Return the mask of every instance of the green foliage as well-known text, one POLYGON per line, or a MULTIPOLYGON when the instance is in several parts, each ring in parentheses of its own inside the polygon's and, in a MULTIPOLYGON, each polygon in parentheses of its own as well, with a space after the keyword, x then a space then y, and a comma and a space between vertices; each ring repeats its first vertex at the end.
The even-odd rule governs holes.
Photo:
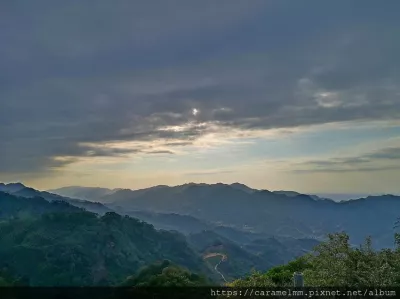
POLYGON ((305 281, 306 285, 319 286, 349 286, 353 287, 364 286, 392 286, 399 285, 400 271, 400 250, 385 249, 380 251, 373 251, 371 244, 371 239, 367 238, 364 244, 358 248, 354 248, 350 245, 348 235, 344 233, 330 234, 328 242, 323 243, 316 247, 314 255, 309 257, 310 268, 304 271, 305 281))
POLYGON ((311 266, 308 265, 306 258, 302 257, 301 257, 297 259, 288 263, 288 264, 272 268, 266 274, 269 279, 276 285, 279 286, 283 286, 292 284, 293 273, 296 272, 302 272, 311 266))
MULTIPOLYGON (((238 244, 226 238, 221 236, 215 232, 210 230, 206 230, 199 233, 189 235, 188 238, 189 243, 201 254, 205 256, 216 254, 216 257, 207 258, 206 260, 212 269, 214 269, 215 265, 221 261, 221 256, 225 256, 228 258, 220 263, 218 267, 219 270, 227 280, 238 278, 248 274, 253 269, 260 271, 265 270, 271 267, 271 264, 266 260, 242 247, 238 244)), ((215 276, 221 278, 219 274, 215 276)))
POLYGON ((264 273, 259 272, 255 271, 249 276, 243 279, 236 280, 232 284, 232 286, 239 287, 254 287, 283 286, 292 285, 293 272, 301 272, 310 267, 306 258, 305 257, 301 257, 297 259, 288 263, 288 264, 275 267, 264 273))
POLYGON ((303 272, 305 282, 305 286, 318 286, 322 287, 337 286, 351 287, 374 286, 400 286, 400 249, 398 246, 395 250, 389 249, 385 249, 378 251, 373 251, 371 238, 367 238, 364 244, 358 248, 355 248, 350 245, 348 235, 344 233, 328 234, 328 240, 315 247, 313 252, 297 259, 283 266, 275 267, 264 273, 257 272, 245 278, 233 282, 232 285, 237 287, 264 286, 289 286, 293 284, 292 276, 294 272, 303 272))
POLYGON ((126 279, 122 284, 122 286, 160 287, 180 287, 187 286, 185 287, 203 286, 211 284, 204 276, 198 275, 187 270, 174 264, 167 260, 165 260, 161 263, 155 263, 144 268, 135 276, 131 276, 126 279))
POLYGON ((29 282, 25 280, 27 279, 25 278, 15 278, 10 272, 7 268, 2 268, 4 269, 0 269, 0 287, 9 287, 25 285, 29 285, 29 282))
POLYGON ((272 281, 271 277, 270 277, 266 274, 268 273, 254 272, 249 276, 245 278, 236 280, 229 284, 229 286, 234 287, 272 287, 277 285, 272 281))
POLYGON ((2 272, 0 275, 0 287, 5 287, 12 286, 13 284, 11 280, 7 277, 4 277, 4 275, 2 272))
MULTIPOLYGON (((29 278, 31 286, 71 286, 112 285, 120 283, 127 276, 137 272, 140 268, 159 260, 168 259, 195 272, 206 272, 207 268, 200 257, 192 250, 188 246, 182 235, 161 231, 157 231, 150 225, 129 217, 123 217, 115 213, 108 213, 101 217, 89 212, 77 212, 47 213, 37 218, 8 220, 0 223, 0 268, 6 261, 9 268, 14 272, 29 278)), ((173 271, 168 273, 168 277, 180 277, 178 273, 173 271)))

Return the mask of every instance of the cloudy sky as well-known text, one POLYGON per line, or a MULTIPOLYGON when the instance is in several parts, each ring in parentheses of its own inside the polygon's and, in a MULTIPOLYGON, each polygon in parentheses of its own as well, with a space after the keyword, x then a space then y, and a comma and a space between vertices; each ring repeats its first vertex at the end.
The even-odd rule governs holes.
POLYGON ((384 1, 202 0, 135 1, 77 0, 3 0, 0 4, 0 182, 20 181, 41 189, 72 185, 138 188, 161 184, 175 185, 190 182, 240 182, 256 188, 295 190, 303 192, 360 193, 400 193, 400 35, 399 0, 384 1))

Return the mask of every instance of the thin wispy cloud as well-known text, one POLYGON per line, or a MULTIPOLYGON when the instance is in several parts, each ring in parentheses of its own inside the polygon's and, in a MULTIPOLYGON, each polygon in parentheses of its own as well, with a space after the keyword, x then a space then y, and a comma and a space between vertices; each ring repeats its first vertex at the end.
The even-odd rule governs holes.
POLYGON ((196 176, 211 176, 223 174, 228 174, 235 173, 235 171, 233 170, 215 170, 213 171, 197 172, 193 172, 185 173, 185 175, 191 177, 196 176))
POLYGON ((400 169, 400 147, 390 147, 367 153, 361 155, 356 157, 350 157, 332 158, 324 160, 313 160, 300 163, 305 168, 301 169, 295 169, 294 171, 298 173, 302 173, 323 172, 327 173, 338 172, 369 172, 391 170, 396 170, 400 169))

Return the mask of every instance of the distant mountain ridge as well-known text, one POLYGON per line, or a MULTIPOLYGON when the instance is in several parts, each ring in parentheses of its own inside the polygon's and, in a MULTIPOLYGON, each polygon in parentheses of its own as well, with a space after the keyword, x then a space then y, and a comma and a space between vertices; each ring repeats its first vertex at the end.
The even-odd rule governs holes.
MULTIPOLYGON (((139 191, 144 192, 151 189, 158 188, 173 188, 196 185, 201 186, 211 185, 210 184, 200 183, 186 183, 186 184, 175 186, 162 185, 139 189, 116 188, 114 189, 98 187, 71 186, 47 190, 48 192, 57 194, 63 196, 91 200, 102 201, 104 196, 110 195, 118 191, 130 192, 129 191, 135 192, 139 191)), ((272 192, 278 194, 286 195, 291 197, 303 194, 310 196, 316 199, 343 201, 371 196, 379 196, 384 194, 351 193, 332 193, 310 194, 287 190, 277 190, 272 192)), ((260 191, 269 191, 252 188, 240 183, 233 183, 231 184, 224 184, 249 193, 260 191)), ((0 187, 1 189, 1 182, 0 187)))
MULTIPOLYGON (((226 184, 218 183, 214 184, 196 183, 186 183, 186 184, 174 186, 160 185, 147 188, 133 190, 133 189, 120 188, 112 189, 97 187, 70 186, 49 190, 46 191, 63 196, 71 197, 89 200, 96 200, 100 202, 105 202, 126 196, 129 194, 130 196, 134 195, 142 194, 149 191, 168 189, 183 190, 190 187, 197 186, 207 186, 222 185, 251 194, 257 192, 264 191, 269 192, 271 191, 251 188, 243 184, 239 183, 226 184)), ((295 196, 304 194, 293 191, 272 191, 273 193, 291 196, 295 196)), ((318 199, 322 199, 315 195, 309 195, 318 199)))
POLYGON ((347 231, 355 244, 362 242, 366 236, 372 234, 378 247, 387 247, 393 245, 392 237, 394 224, 400 210, 400 197, 393 195, 371 196, 348 201, 339 202, 314 195, 309 195, 291 191, 279 191, 257 190, 238 183, 229 185, 220 183, 210 185, 190 183, 178 186, 160 186, 138 190, 119 190, 102 197, 99 201, 106 202, 109 208, 117 208, 121 211, 147 211, 157 213, 187 215, 215 225, 230 226, 240 230, 271 235, 299 238, 310 238, 323 239, 327 233, 339 231, 347 231))
POLYGON ((10 183, 8 184, 0 183, 0 191, 5 192, 13 193, 18 191, 24 188, 26 188, 23 184, 18 182, 19 183, 10 183))
POLYGON ((0 191, 11 194, 16 196, 28 198, 39 198, 39 197, 51 202, 54 201, 64 201, 74 206, 82 208, 87 210, 91 212, 102 214, 113 210, 105 206, 98 202, 66 197, 55 194, 45 191, 39 191, 35 189, 26 186, 21 183, 14 183, 6 184, 0 183, 0 191))
MULTIPOLYGON (((348 201, 338 202, 317 196, 303 194, 292 191, 273 191, 252 189, 240 183, 230 184, 202 184, 190 183, 177 186, 158 186, 137 190, 124 189, 102 190, 103 196, 89 199, 102 203, 106 207, 124 214, 136 213, 140 211, 142 218, 157 226, 170 229, 182 227, 185 222, 188 227, 192 227, 194 222, 190 220, 182 220, 182 216, 190 216, 200 221, 199 227, 205 223, 211 223, 213 227, 220 226, 231 227, 236 230, 278 236, 297 238, 311 238, 322 240, 328 232, 347 231, 355 245, 363 241, 366 236, 372 234, 377 247, 389 247, 393 245, 392 237, 393 231, 393 226, 397 219, 400 208, 400 197, 393 195, 371 196, 348 201), (156 213, 159 217, 145 216, 144 213, 156 213), (164 214, 172 214, 169 216, 159 216, 164 214)), ((81 192, 85 190, 91 195, 95 189, 79 187, 81 192)), ((184 233, 191 232, 184 229, 179 230, 184 233)))
POLYGON ((89 187, 71 186, 67 186, 69 187, 65 187, 57 189, 52 190, 48 190, 48 192, 57 194, 63 196, 82 199, 87 200, 92 200, 98 198, 100 199, 102 197, 123 189, 112 189, 97 187, 89 187))

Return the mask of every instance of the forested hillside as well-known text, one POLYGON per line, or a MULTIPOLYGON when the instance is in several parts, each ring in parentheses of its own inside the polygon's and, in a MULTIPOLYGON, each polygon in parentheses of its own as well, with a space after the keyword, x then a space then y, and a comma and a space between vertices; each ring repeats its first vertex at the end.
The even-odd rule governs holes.
POLYGON ((129 276, 120 286, 162 287, 169 287, 173 286, 178 287, 189 287, 210 285, 211 283, 205 276, 192 273, 178 265, 175 264, 168 260, 154 263, 141 269, 137 275, 129 276))
POLYGON ((378 286, 383 287, 387 287, 400 286, 400 260, 399 235, 395 235, 395 241, 397 245, 395 249, 385 249, 377 251, 373 250, 372 245, 372 241, 369 237, 361 247, 353 247, 349 242, 349 236, 345 233, 338 233, 334 234, 330 234, 327 241, 316 246, 312 252, 296 259, 284 265, 273 268, 265 272, 256 272, 249 276, 235 281, 229 285, 237 287, 293 286, 293 272, 302 272, 304 275, 305 286, 312 287, 363 287, 367 286, 374 287, 378 286))
MULTIPOLYGON (((330 234, 327 240, 323 242, 311 239, 298 239, 280 236, 272 237, 267 234, 245 231, 201 221, 191 216, 142 212, 138 211, 132 214, 171 228, 190 223, 184 235, 176 231, 157 230, 152 225, 137 219, 112 212, 98 215, 61 200, 51 200, 38 197, 15 196, 23 189, 25 193, 41 195, 38 191, 25 187, 10 193, 0 192, 0 286, 25 285, 40 286, 191 286, 227 284, 233 286, 292 286, 293 272, 303 272, 306 286, 351 286, 372 285, 387 286, 400 285, 400 250, 398 246, 393 249, 374 250, 373 243, 370 238, 361 246, 354 245, 346 233, 330 234)), ((397 234, 394 242, 398 245, 400 238, 397 234)))
POLYGON ((48 202, 41 198, 27 199, 0 192, 0 208, 2 220, 0 224, 0 269, 4 269, 14 277, 23 278, 26 283, 33 286, 51 286, 112 285, 120 283, 129 276, 134 275, 142 267, 161 260, 167 259, 192 271, 207 275, 211 273, 198 254, 189 247, 184 237, 177 233, 155 230, 151 225, 129 217, 124 217, 111 212, 101 216, 82 210, 64 202, 48 202))
MULTIPOLYGON (((211 268, 207 274, 217 283, 223 283, 226 279, 230 281, 248 274, 254 269, 264 271, 272 267, 286 262, 300 255, 309 250, 318 242, 314 240, 305 240, 290 238, 271 238, 268 234, 246 232, 235 228, 222 226, 200 220, 192 216, 175 214, 166 214, 142 211, 132 211, 125 214, 123 209, 115 208, 122 215, 128 214, 128 216, 150 224, 162 233, 172 230, 171 234, 187 241, 188 245, 197 257, 204 260, 205 267, 211 268), (217 256, 225 256, 226 260, 219 266, 221 273, 214 269, 215 265, 222 260, 215 258, 204 258, 211 255, 217 256), (217 242, 222 240, 221 246, 212 246, 217 242), (182 232, 185 236, 180 235, 182 232), (225 276, 223 279, 221 274, 225 276)), ((109 208, 101 204, 74 199, 36 190, 20 183, 1 185, 2 190, 7 191, 2 193, 2 211, 0 217, 7 219, 18 219, 22 220, 35 219, 40 215, 51 212, 66 213, 77 212, 82 213, 86 207, 90 211, 99 211, 99 215, 103 215, 109 208)), ((157 190, 165 187, 159 186, 150 190, 157 190)), ((75 221, 72 217, 69 221, 75 221)))

